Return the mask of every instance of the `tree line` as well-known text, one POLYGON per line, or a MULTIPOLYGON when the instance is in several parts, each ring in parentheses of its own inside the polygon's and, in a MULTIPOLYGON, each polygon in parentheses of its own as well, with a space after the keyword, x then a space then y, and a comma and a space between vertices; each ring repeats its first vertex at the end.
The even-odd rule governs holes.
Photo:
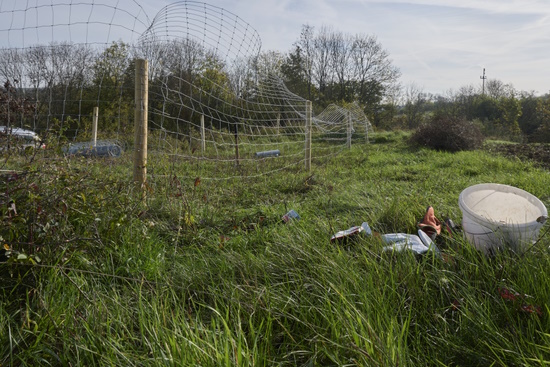
POLYGON ((65 42, 20 49, 13 48, 0 50, 0 76, 11 86, 11 90, 4 88, 2 95, 10 95, 10 100, 26 100, 28 105, 32 100, 32 106, 22 113, 13 109, 4 109, 0 116, 3 125, 21 126, 40 131, 52 128, 75 133, 83 129, 85 124, 90 122, 90 117, 95 106, 99 106, 102 111, 102 129, 109 132, 116 128, 112 123, 122 118, 127 122, 131 121, 133 113, 133 65, 127 45, 121 42, 114 43, 102 52, 88 45, 74 44, 65 42))
POLYGON ((450 90, 444 95, 436 95, 425 93, 417 86, 413 84, 404 89, 400 105, 387 107, 393 114, 393 118, 380 123, 382 128, 401 128, 414 129, 434 119, 445 117, 470 121, 475 123, 486 137, 494 137, 519 142, 550 142, 550 93, 538 97, 534 92, 518 91, 511 84, 507 84, 497 79, 488 79, 485 86, 466 85, 461 87, 456 91, 450 90))
POLYGON ((312 100, 318 112, 331 103, 357 102, 371 112, 398 82, 399 72, 392 64, 388 54, 374 36, 362 35, 346 35, 324 26, 318 33, 311 26, 304 26, 301 35, 288 53, 268 51, 234 60, 226 60, 196 41, 188 39, 142 44, 132 47, 119 40, 103 50, 86 45, 63 42, 23 49, 0 49, 0 76, 18 90, 22 98, 35 100, 34 111, 3 116, 3 120, 16 125, 25 125, 35 129, 44 129, 56 126, 71 131, 84 131, 89 124, 92 108, 98 106, 101 112, 99 124, 102 131, 126 131, 132 128, 134 88, 134 58, 145 57, 150 62, 150 108, 154 111, 149 120, 165 128, 180 130, 183 121, 196 121, 200 114, 215 116, 220 128, 228 127, 238 119, 255 119, 268 124, 284 107, 285 94, 278 95, 261 81, 279 79, 283 81, 285 90, 301 98, 312 100))
POLYGON ((38 130, 55 127, 75 135, 89 130, 92 110, 97 105, 100 109, 100 129, 104 132, 129 132, 133 127, 133 114, 135 57, 145 57, 150 63, 149 99, 151 125, 189 135, 202 114, 212 117, 207 121, 214 128, 230 128, 237 121, 255 120, 257 124, 269 124, 282 113, 290 95, 312 101, 316 114, 331 104, 357 103, 378 129, 415 129, 435 115, 458 117, 479 123, 486 135, 502 136, 515 140, 550 140, 550 97, 515 90, 512 86, 497 80, 488 80, 484 89, 470 85, 440 96, 428 94, 415 85, 402 86, 399 81, 400 72, 375 36, 363 34, 346 34, 327 26, 318 29, 304 24, 300 34, 288 52, 267 51, 233 60, 222 59, 214 50, 206 49, 201 42, 188 39, 140 44, 132 47, 119 40, 101 50, 92 46, 64 42, 22 49, 0 49, 0 77, 9 85, 1 90, 3 96, 18 94, 28 107, 15 111, 3 106, 0 113, 3 124, 23 125, 38 130), (285 85, 273 92, 274 80, 280 80, 285 85))

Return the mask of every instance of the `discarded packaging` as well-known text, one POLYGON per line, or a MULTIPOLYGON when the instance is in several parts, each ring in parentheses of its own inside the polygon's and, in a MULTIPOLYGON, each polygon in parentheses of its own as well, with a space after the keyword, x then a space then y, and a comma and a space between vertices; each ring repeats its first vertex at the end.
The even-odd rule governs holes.
POLYGON ((299 220, 300 218, 299 214, 296 211, 292 210, 291 210, 284 215, 283 215, 282 219, 284 223, 288 223, 291 220, 296 219, 294 220, 299 220))
POLYGON ((440 255, 440 251, 435 244, 427 234, 421 230, 418 230, 418 235, 414 235, 402 233, 394 233, 381 235, 381 239, 389 245, 383 248, 383 251, 400 252, 407 250, 409 250, 419 255, 423 255, 431 251, 435 252, 436 254, 440 255))
POLYGON ((356 239, 359 235, 363 234, 369 236, 373 234, 367 222, 363 222, 361 226, 356 226, 352 227, 347 230, 340 231, 335 234, 331 237, 331 242, 343 242, 349 240, 356 239))

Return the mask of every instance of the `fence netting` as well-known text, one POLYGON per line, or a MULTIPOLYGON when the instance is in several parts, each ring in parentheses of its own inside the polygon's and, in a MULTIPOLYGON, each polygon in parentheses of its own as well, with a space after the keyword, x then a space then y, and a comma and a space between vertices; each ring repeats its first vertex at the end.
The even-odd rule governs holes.
MULTIPOLYGON (((304 169, 307 99, 292 93, 285 85, 275 59, 263 51, 259 33, 244 20, 227 10, 200 2, 182 1, 168 5, 159 11, 143 6, 136 0, 0 0, 0 77, 3 85, 0 100, 0 135, 6 137, 13 128, 35 131, 41 139, 48 142, 45 151, 40 153, 44 159, 56 154, 77 155, 92 159, 99 155, 121 160, 131 155, 134 143, 135 59, 146 59, 149 65, 148 112, 148 172, 158 177, 184 174, 209 179, 262 175, 287 169, 304 169), (93 133, 94 118, 97 124, 97 141, 93 133), (94 117, 95 107, 99 113, 94 117)), ((318 108, 313 100, 311 156, 314 160, 333 155, 350 146, 352 139, 367 142, 370 125, 359 104, 318 108)), ((9 147, 2 150, 2 154, 10 153, 9 147)))

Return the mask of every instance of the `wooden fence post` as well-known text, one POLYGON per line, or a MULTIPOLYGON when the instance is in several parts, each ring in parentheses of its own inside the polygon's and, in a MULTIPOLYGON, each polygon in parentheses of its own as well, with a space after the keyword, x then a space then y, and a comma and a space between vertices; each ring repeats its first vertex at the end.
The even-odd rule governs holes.
POLYGON ((348 111, 347 114, 347 148, 350 149, 351 149, 352 139, 352 120, 350 111, 348 111))
POLYGON ((238 127, 239 123, 238 120, 235 124, 235 130, 234 134, 235 138, 235 159, 236 165, 237 167, 240 163, 239 146, 238 127))
POLYGON ((312 102, 308 100, 306 103, 306 110, 305 133, 305 168, 307 172, 311 171, 311 155, 312 133, 312 102))
POLYGON ((92 132, 92 142, 94 148, 97 144, 97 138, 98 118, 98 108, 97 106, 93 108, 93 113, 92 132))
POLYGON ((147 161, 147 157, 148 107, 148 61, 143 59, 136 59, 135 70, 135 112, 134 121, 135 125, 134 148, 134 163, 133 178, 139 188, 144 189, 144 185, 146 181, 147 169, 146 171, 147 161))
POLYGON ((204 115, 201 114, 200 121, 200 127, 201 145, 201 152, 204 153, 206 148, 205 139, 205 124, 204 115))

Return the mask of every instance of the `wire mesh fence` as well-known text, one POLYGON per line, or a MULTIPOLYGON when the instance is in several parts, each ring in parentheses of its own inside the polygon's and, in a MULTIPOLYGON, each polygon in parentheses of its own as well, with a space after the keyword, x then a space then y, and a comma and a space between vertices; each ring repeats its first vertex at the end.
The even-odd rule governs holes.
POLYGON ((51 146, 61 147, 42 155, 44 160, 59 154, 77 154, 92 159, 98 156, 118 157, 132 154, 135 142, 136 80, 136 59, 148 60, 148 95, 147 124, 148 170, 158 175, 177 175, 178 165, 193 164, 197 176, 213 179, 224 179, 244 175, 262 175, 308 164, 306 138, 310 138, 312 159, 333 155, 350 146, 352 139, 367 141, 370 125, 359 105, 329 106, 318 114, 313 106, 310 132, 306 131, 307 121, 307 100, 289 91, 276 69, 262 58, 260 35, 244 20, 224 9, 193 1, 182 1, 168 5, 151 17, 138 1, 80 0, 22 2, 13 0, 0 0, 0 77, 4 83, 0 98, 0 125, 35 130, 51 146))

